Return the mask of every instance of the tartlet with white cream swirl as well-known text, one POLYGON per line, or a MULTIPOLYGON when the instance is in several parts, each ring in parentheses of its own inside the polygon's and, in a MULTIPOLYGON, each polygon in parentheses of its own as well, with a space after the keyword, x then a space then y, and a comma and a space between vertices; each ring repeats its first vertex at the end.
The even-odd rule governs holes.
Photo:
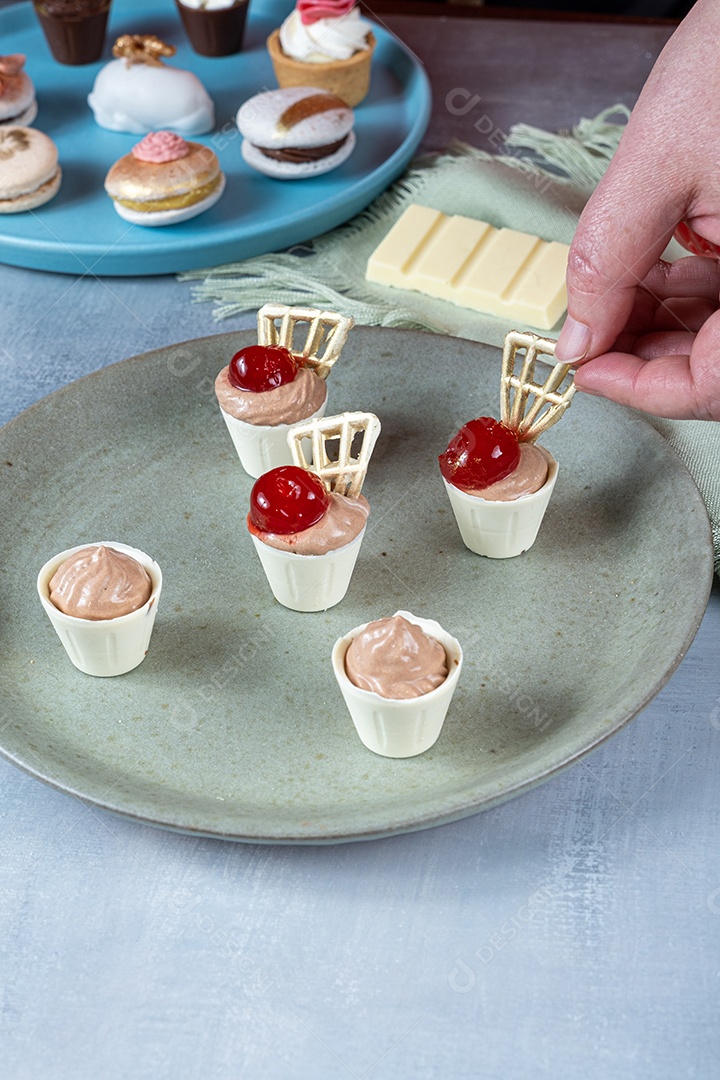
POLYGON ((350 106, 358 105, 367 95, 370 79, 372 56, 376 43, 371 24, 362 18, 354 0, 298 0, 295 8, 281 26, 268 37, 267 45, 279 86, 313 86, 333 92, 350 106))

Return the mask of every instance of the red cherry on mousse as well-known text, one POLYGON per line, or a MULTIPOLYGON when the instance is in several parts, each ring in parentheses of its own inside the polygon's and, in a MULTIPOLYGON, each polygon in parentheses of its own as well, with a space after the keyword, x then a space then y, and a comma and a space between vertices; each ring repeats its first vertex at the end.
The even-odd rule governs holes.
POLYGON ((492 417, 480 417, 465 424, 450 442, 446 451, 439 456, 440 469, 446 481, 461 489, 468 491, 481 490, 508 476, 516 469, 520 459, 520 447, 517 433, 492 417))
POLYGON ((228 376, 230 383, 238 389, 251 392, 263 392, 271 390, 294 380, 300 364, 293 354, 286 348, 282 346, 250 345, 235 354, 229 364, 228 376))
POLYGON ((297 466, 280 466, 262 475, 253 486, 250 498, 250 521, 257 531, 285 535, 302 531, 309 528, 322 518, 330 504, 329 493, 317 475, 297 466))

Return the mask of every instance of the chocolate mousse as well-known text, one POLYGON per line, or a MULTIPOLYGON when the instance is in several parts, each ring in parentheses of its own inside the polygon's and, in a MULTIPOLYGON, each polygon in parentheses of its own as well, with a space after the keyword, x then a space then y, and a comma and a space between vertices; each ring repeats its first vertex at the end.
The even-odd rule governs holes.
POLYGON ((401 615, 396 615, 369 623, 351 642, 345 655, 345 671, 350 681, 358 688, 373 692, 384 698, 404 700, 420 697, 439 687, 448 678, 448 661, 445 648, 439 641, 426 633, 420 626, 401 615))
POLYGON ((72 617, 94 621, 110 620, 140 609, 149 599, 152 592, 152 580, 143 566, 129 555, 103 544, 80 549, 64 561, 55 572, 49 582, 49 599, 58 610, 72 617))
POLYGON ((292 380, 267 390, 256 391, 244 390, 232 383, 229 364, 221 370, 216 379, 215 390, 218 402, 222 410, 238 419, 254 425, 269 426, 292 423, 306 419, 318 411, 327 398, 327 385, 311 368, 300 366, 292 380))
POLYGON ((248 514, 248 530, 268 546, 302 555, 322 555, 345 546, 353 541, 365 527, 370 510, 369 503, 363 495, 351 497, 328 491, 328 504, 321 518, 305 530, 284 534, 260 530, 254 522, 252 516, 248 514))

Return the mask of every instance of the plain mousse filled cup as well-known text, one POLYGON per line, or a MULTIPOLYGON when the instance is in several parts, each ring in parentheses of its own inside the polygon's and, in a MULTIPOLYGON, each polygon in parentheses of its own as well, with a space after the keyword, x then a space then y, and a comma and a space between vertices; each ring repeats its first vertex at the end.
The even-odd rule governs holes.
POLYGON ((430 749, 438 739, 460 675, 463 656, 459 642, 435 621, 417 617, 406 611, 397 611, 394 616, 356 627, 336 642, 332 654, 333 670, 360 740, 371 751, 384 757, 401 758, 416 756, 430 749))
POLYGON ((148 651, 162 585, 162 575, 159 565, 143 551, 118 542, 105 541, 71 548, 59 553, 45 563, 38 574, 37 587, 41 602, 71 661, 81 671, 92 676, 109 677, 123 674, 138 666, 148 651))

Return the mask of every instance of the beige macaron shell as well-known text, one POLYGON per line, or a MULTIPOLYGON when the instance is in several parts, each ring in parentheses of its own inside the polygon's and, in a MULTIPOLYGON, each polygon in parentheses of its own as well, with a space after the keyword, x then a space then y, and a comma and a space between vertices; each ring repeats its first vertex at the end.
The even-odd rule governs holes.
POLYGON ((140 202, 151 202, 191 192, 212 182, 220 173, 219 161, 213 151, 199 143, 189 142, 190 152, 185 157, 169 162, 159 164, 140 161, 131 154, 125 155, 112 166, 105 179, 105 189, 112 198, 140 202))
POLYGON ((0 199, 0 214, 16 213, 31 210, 39 207, 50 201, 59 191, 62 179, 62 171, 59 165, 53 177, 34 191, 10 200, 0 199))
POLYGON ((53 197, 59 186, 61 173, 58 164, 58 152, 55 143, 47 136, 36 129, 23 127, 0 127, 0 212, 15 212, 19 209, 30 209, 53 197), (13 204, 20 198, 25 204, 19 207, 13 204), (11 205, 3 207, 3 203, 11 205))
POLYGON ((12 120, 0 120, 0 130, 4 127, 30 126, 37 116, 38 112, 37 102, 33 99, 30 105, 21 113, 12 120))

